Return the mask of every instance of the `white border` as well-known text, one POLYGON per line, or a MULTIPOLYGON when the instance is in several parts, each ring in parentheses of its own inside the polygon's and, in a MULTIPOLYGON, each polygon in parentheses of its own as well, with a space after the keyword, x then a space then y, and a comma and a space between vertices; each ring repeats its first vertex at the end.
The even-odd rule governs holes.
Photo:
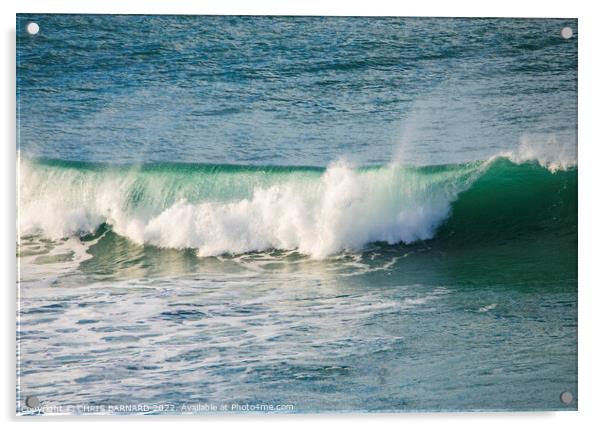
POLYGON ((510 0, 484 5, 482 1, 470 0, 443 1, 431 0, 409 1, 396 3, 391 1, 383 0, 360 1, 354 0, 342 1, 315 0, 293 1, 269 0, 242 0, 208 1, 197 2, 182 0, 158 1, 146 2, 127 0, 101 0, 76 2, 60 0, 50 2, 30 0, 19 1, 18 12, 57 13, 110 13, 133 14, 221 14, 248 15, 297 15, 392 16, 505 17, 546 17, 573 18, 581 8, 574 3, 563 1, 553 0, 540 4, 529 3, 522 0, 510 0))
POLYGON ((2 84, 4 88, 1 121, 3 158, 2 183, 3 201, 2 220, 3 242, 1 259, 4 277, 3 320, 3 386, 0 399, 3 419, 11 426, 18 420, 23 426, 40 425, 47 427, 82 426, 100 428, 108 425, 127 425, 129 420, 153 428, 163 428, 167 421, 175 421, 177 426, 192 426, 270 428, 304 428, 308 426, 331 426, 335 423, 353 429, 373 425, 385 428, 410 428, 419 425, 429 428, 470 429, 505 429, 511 426, 544 426, 549 429, 586 428, 602 422, 598 400, 601 358, 599 329, 602 325, 600 315, 602 285, 597 267, 602 239, 599 226, 602 219, 600 196, 600 167, 602 142, 600 137, 601 65, 600 54, 602 18, 591 2, 563 1, 527 2, 523 0, 509 0, 496 2, 470 1, 439 1, 425 0, 398 2, 378 0, 358 1, 296 0, 292 2, 270 0, 201 1, 168 0, 142 1, 122 0, 48 1, 21 0, 12 4, 2 1, 2 84), (374 415, 370 414, 335 415, 258 416, 254 415, 183 417, 179 418, 159 417, 152 419, 129 417, 66 418, 35 420, 14 418, 15 374, 15 238, 15 16, 16 12, 61 13, 96 13, 290 15, 436 16, 495 17, 579 17, 579 290, 579 412, 537 413, 466 413, 374 415))

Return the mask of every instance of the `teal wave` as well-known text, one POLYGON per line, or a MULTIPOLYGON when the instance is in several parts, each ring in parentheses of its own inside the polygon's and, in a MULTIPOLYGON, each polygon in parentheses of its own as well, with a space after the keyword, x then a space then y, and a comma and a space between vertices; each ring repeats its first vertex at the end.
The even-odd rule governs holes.
POLYGON ((551 172, 536 163, 515 164, 504 158, 500 158, 490 165, 483 175, 478 178, 467 190, 459 194, 458 199, 453 203, 451 216, 438 229, 437 238, 443 241, 452 241, 456 243, 476 243, 507 240, 535 236, 543 234, 566 235, 577 235, 578 196, 578 168, 572 168, 551 172))
POLYGON ((104 225, 132 241, 167 248, 198 249, 201 256, 271 249, 297 249, 301 252, 320 257, 346 250, 358 250, 373 242, 409 244, 418 241, 435 241, 456 246, 491 243, 541 235, 577 235, 577 167, 551 172, 535 162, 515 163, 506 158, 453 165, 421 166, 401 166, 389 165, 354 168, 342 163, 327 168, 306 166, 255 166, 167 163, 132 165, 41 159, 34 160, 23 157, 20 164, 20 231, 24 234, 40 234, 54 238, 92 233, 104 225))

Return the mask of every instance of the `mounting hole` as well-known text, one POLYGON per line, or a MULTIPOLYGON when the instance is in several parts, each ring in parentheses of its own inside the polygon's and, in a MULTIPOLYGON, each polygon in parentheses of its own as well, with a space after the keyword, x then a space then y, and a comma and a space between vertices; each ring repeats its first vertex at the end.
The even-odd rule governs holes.
POLYGON ((565 391, 561 393, 560 398, 561 402, 567 405, 571 404, 573 400, 573 396, 571 392, 569 391, 565 391))
POLYGON ((26 30, 30 35, 34 35, 38 33, 40 28, 38 24, 34 22, 31 22, 26 25, 26 30))
POLYGON ((36 397, 38 396, 28 396, 25 400, 25 402, 26 406, 30 408, 34 408, 38 407, 40 403, 38 398, 36 397))
POLYGON ((562 28, 561 32, 561 36, 565 39, 569 39, 573 36, 573 32, 572 28, 567 26, 567 27, 562 28))

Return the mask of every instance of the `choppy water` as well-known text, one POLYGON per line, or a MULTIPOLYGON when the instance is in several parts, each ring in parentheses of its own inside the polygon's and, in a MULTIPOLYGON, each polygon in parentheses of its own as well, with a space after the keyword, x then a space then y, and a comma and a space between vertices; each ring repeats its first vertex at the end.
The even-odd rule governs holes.
POLYGON ((577 405, 577 209, 576 98, 577 24, 575 20, 228 17, 18 15, 17 58, 19 157, 18 269, 19 273, 17 412, 39 413, 23 404, 24 397, 36 395, 49 413, 195 413, 194 405, 293 405, 293 412, 350 411, 575 409, 577 405), (23 31, 27 21, 39 22, 41 32, 33 37, 23 31), (576 399, 568 406, 558 400, 562 391, 571 391, 576 399), (570 24, 575 36, 561 39, 560 29, 570 24), (114 410, 129 405, 143 410, 114 410))
POLYGON ((361 164, 382 164, 401 154, 407 163, 435 164, 484 159, 503 150, 515 148, 524 134, 554 134, 559 141, 575 144, 576 122, 577 20, 344 18, 84 16, 26 16, 18 17, 18 71, 21 147, 33 154, 69 160, 106 161, 179 161, 213 163, 304 165, 320 166, 344 157, 361 164), (39 22, 41 30, 34 38, 24 33, 24 25, 31 20, 39 22), (569 24, 576 34, 569 41, 560 38, 560 29, 569 24))

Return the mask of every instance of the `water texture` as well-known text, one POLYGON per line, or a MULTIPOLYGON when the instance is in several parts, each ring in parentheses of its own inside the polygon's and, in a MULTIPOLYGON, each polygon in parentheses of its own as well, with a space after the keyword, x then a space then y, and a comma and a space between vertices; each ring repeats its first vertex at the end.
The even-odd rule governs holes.
POLYGON ((575 410, 577 406, 577 20, 565 19, 490 19, 54 15, 17 15, 18 215, 17 414, 145 414, 166 413, 505 410, 575 410), (31 36, 24 30, 28 22, 38 22, 41 32, 31 36), (26 397, 36 395, 42 408, 27 407, 26 397), (566 390, 575 397, 568 406, 559 399, 566 390), (573 28, 572 39, 560 37, 564 26, 573 28))

